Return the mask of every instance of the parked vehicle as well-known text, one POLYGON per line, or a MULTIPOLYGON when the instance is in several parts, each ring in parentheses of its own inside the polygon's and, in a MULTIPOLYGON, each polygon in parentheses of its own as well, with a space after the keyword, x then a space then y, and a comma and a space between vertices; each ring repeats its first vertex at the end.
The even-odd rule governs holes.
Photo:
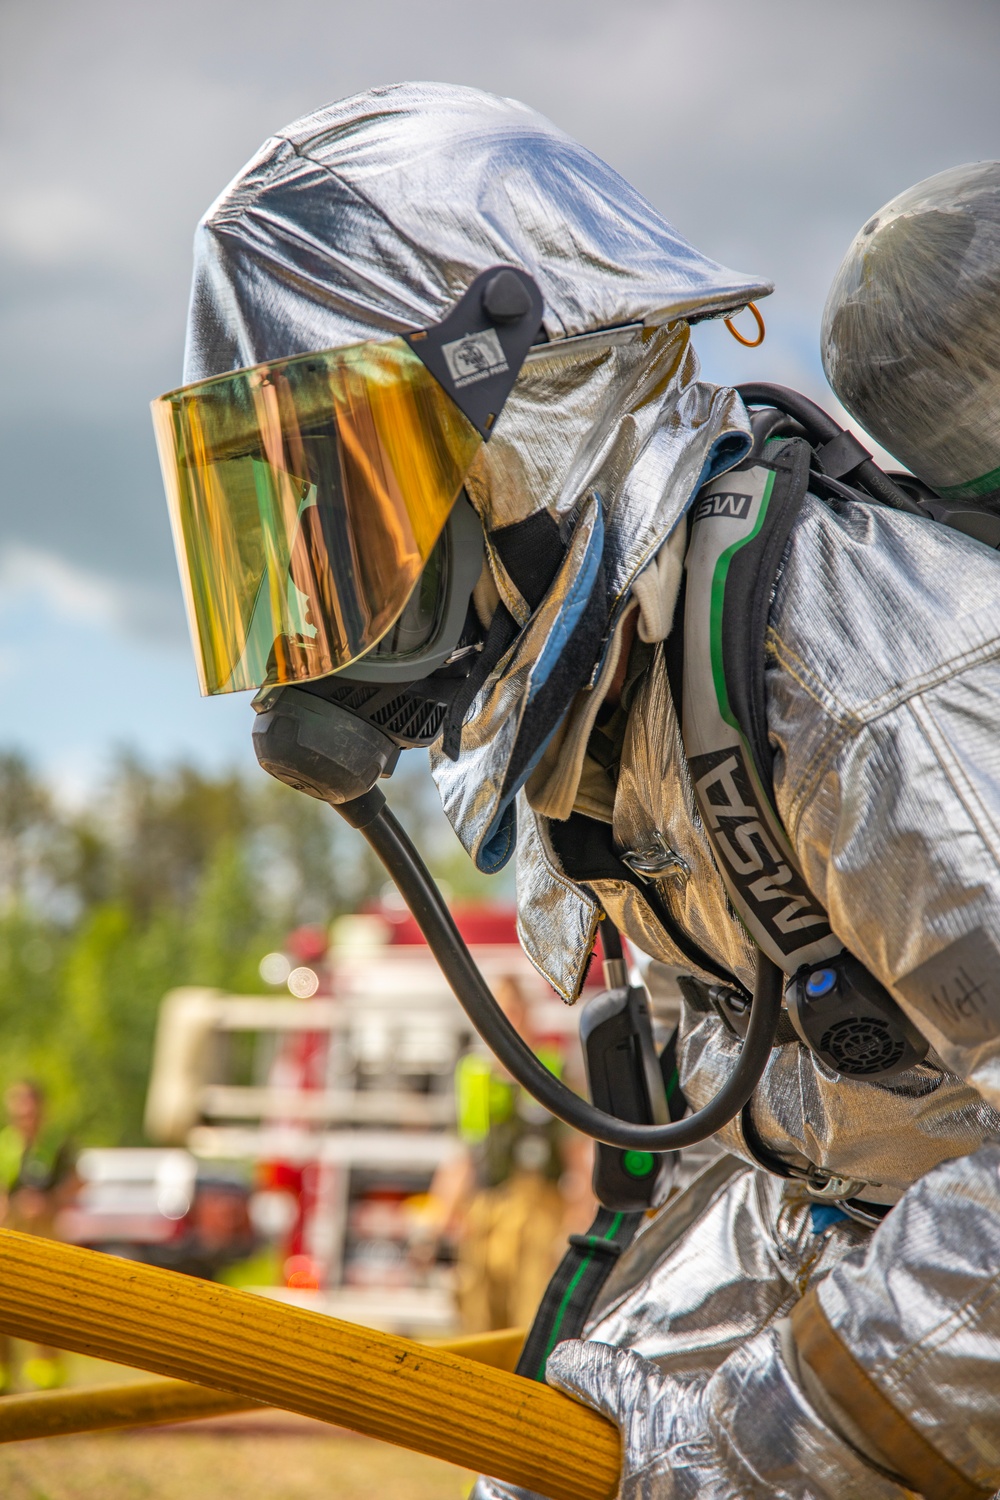
MULTIPOLYGON (((328 950, 294 933, 285 954, 268 955, 261 972, 288 996, 235 996, 208 989, 174 990, 162 1004, 147 1105, 147 1132, 153 1140, 187 1149, 198 1162, 253 1164, 255 1192, 249 1203, 256 1222, 278 1248, 282 1284, 273 1293, 376 1326, 412 1333, 445 1332, 455 1327, 452 1268, 426 1230, 426 1195, 437 1168, 461 1149, 456 1132, 454 1077, 459 1058, 479 1043, 407 912, 390 907, 336 922, 328 950)), ((576 1057, 575 1019, 531 968, 517 944, 512 910, 472 906, 455 914, 487 978, 516 975, 530 999, 540 1034, 566 1054, 576 1057)))

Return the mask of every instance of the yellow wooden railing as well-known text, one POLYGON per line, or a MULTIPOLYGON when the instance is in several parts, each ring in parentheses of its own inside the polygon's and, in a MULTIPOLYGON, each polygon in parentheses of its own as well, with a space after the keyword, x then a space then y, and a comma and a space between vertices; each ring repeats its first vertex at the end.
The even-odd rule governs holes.
POLYGON ((256 1404, 278 1406, 490 1474, 561 1500, 612 1500, 618 1481, 619 1442, 616 1430, 601 1417, 546 1386, 509 1373, 518 1335, 500 1335, 480 1346, 478 1359, 469 1345, 427 1346, 225 1287, 10 1231, 0 1231, 0 1331, 147 1370, 171 1379, 42 1397, 11 1397, 0 1403, 0 1432, 7 1439, 212 1414, 256 1404), (54 1413, 50 1427, 30 1427, 47 1408, 54 1413), (20 1409, 23 1431, 15 1431, 20 1409))

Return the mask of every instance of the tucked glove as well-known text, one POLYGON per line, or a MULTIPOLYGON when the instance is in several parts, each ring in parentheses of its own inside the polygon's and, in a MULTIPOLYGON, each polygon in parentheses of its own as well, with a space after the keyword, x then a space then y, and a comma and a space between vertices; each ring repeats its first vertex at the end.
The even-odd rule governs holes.
MULTIPOLYGON (((766 1330, 729 1357, 712 1376, 687 1385, 662 1372, 656 1364, 627 1350, 593 1342, 567 1341, 556 1347, 547 1364, 547 1382, 614 1421, 622 1433, 623 1470, 617 1500, 839 1500, 910 1500, 911 1492, 875 1468, 820 1419, 789 1370, 776 1329, 766 1330)), ((470 1500, 538 1500, 531 1492, 481 1478, 470 1500)))

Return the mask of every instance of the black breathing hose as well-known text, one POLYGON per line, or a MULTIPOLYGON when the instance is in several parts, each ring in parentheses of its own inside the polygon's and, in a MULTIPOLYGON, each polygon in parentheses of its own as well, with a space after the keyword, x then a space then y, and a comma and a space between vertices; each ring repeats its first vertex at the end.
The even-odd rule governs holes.
MULTIPOLYGON (((841 436, 845 431, 820 407, 802 394, 778 385, 766 383, 745 383, 734 387, 746 406, 771 406, 785 412, 799 422, 814 443, 828 443, 841 436)), ((891 507, 915 515, 927 516, 925 512, 868 457, 851 472, 874 498, 891 507)))
POLYGON ((766 1066, 780 1016, 784 975, 763 953, 757 953, 758 968, 747 1034, 733 1072, 711 1103, 681 1121, 665 1125, 645 1126, 627 1123, 594 1107, 567 1087, 542 1064, 507 1019, 488 988, 419 853, 388 807, 380 790, 375 788, 362 796, 334 806, 336 811, 363 834, 399 889, 449 983, 475 1029, 513 1078, 558 1119, 597 1140, 621 1149, 659 1153, 685 1147, 707 1139, 737 1115, 750 1098, 766 1066))

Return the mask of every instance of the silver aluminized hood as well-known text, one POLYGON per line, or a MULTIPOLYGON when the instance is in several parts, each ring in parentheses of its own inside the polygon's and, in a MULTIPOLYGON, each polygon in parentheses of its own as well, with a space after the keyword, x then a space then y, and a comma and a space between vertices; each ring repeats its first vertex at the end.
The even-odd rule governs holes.
POLYGON ((273 135, 217 199, 198 226, 184 383, 253 364, 425 326, 440 319, 480 271, 502 261, 520 265, 536 279, 545 300, 544 328, 551 341, 636 321, 647 325, 724 313, 770 291, 770 284, 732 272, 696 251, 618 174, 536 112, 513 100, 450 84, 404 83, 368 91, 323 107, 273 135))
POLYGON ((532 353, 466 486, 485 527, 492 582, 520 631, 473 704, 457 763, 431 755, 446 811, 465 846, 483 869, 499 868, 514 847, 513 800, 576 696, 596 680, 597 657, 635 576, 651 561, 703 480, 740 459, 749 442, 746 414, 733 392, 700 383, 687 322, 727 313, 772 290, 769 283, 732 272, 696 251, 617 173, 538 114, 516 101, 446 84, 407 83, 373 90, 329 105, 271 137, 210 208, 198 228, 184 376, 186 383, 272 359, 398 333, 438 321, 484 268, 506 261, 532 274, 543 293, 546 344, 532 353), (546 511, 559 528, 563 558, 544 599, 529 608, 501 561, 490 535, 546 511), (571 661, 574 627, 600 615, 603 627, 571 661))

